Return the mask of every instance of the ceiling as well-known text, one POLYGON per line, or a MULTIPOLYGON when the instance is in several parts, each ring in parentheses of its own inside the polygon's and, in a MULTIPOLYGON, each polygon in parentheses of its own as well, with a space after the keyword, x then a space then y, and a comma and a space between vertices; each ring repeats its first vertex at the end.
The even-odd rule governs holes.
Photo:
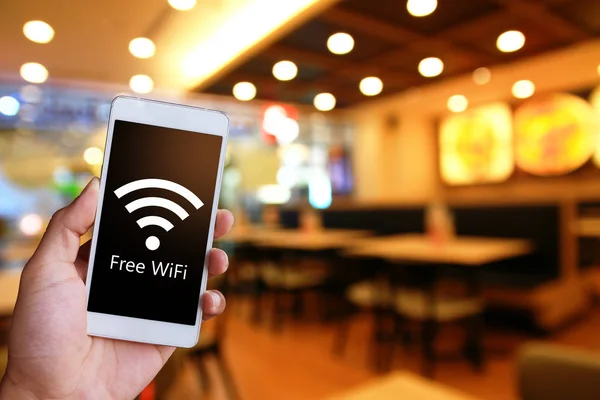
POLYGON ((479 67, 491 67, 557 49, 600 36, 600 2, 585 0, 440 0, 436 11, 428 16, 416 19, 407 13, 405 0, 342 0, 336 4, 231 70, 207 87, 197 87, 198 92, 231 95, 233 84, 248 80, 257 86, 257 99, 282 101, 303 104, 311 104, 315 95, 321 92, 330 92, 336 96, 338 109, 368 100, 358 89, 359 80, 368 76, 379 76, 384 84, 383 96, 396 93, 470 72, 479 67), (503 53, 496 49, 497 36, 506 30, 519 30, 527 36, 525 46, 515 53, 503 53), (347 32, 355 38, 355 49, 345 56, 333 55, 326 47, 327 38, 335 32, 347 32), (421 59, 432 56, 442 58, 445 70, 439 77, 423 78, 416 69, 421 59), (299 71, 296 79, 286 82, 277 81, 272 74, 273 63, 288 59, 297 64, 299 71))
POLYGON ((152 77, 156 88, 172 91, 184 91, 200 84, 218 70, 300 14, 308 18, 313 6, 317 10, 334 0, 288 0, 274 4, 272 0, 199 0, 191 11, 178 11, 171 8, 166 0, 111 0, 93 1, 71 0, 11 0, 3 2, 0 14, 0 78, 20 80, 19 69, 25 62, 40 62, 50 71, 49 83, 65 80, 88 81, 126 85, 134 74, 146 74, 152 77), (23 34, 23 23, 38 19, 49 23, 57 33, 49 44, 38 44, 27 40, 23 34), (156 56, 145 60, 134 58, 128 51, 128 43, 135 37, 149 37, 156 45, 156 56), (261 25, 252 24, 244 29, 238 21, 252 21, 269 9, 269 18, 263 18, 261 25))

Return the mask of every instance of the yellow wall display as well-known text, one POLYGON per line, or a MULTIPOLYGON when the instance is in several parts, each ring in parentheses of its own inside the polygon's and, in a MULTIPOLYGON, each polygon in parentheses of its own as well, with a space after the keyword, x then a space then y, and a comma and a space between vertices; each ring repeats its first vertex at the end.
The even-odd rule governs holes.
POLYGON ((594 162, 596 166, 600 167, 600 85, 593 92, 590 98, 590 102, 594 110, 595 117, 596 123, 596 150, 594 156, 594 162))
POLYGON ((502 102, 472 109, 466 112, 452 115, 446 118, 441 125, 439 141, 440 151, 440 170, 443 181, 451 185, 462 185, 499 182, 506 180, 512 174, 514 167, 512 133, 512 119, 510 107, 502 102))
POLYGON ((515 111, 514 118, 515 146, 516 163, 519 168, 531 174, 539 176, 555 176, 565 174, 577 169, 587 162, 592 156, 596 148, 596 141, 595 118, 591 105, 584 100, 571 94, 553 94, 546 96, 532 99, 526 102, 515 111))

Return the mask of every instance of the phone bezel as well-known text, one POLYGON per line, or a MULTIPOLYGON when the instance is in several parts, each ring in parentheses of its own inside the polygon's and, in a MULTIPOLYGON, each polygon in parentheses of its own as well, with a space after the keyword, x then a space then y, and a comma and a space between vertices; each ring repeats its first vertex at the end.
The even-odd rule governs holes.
POLYGON ((214 228, 222 179, 228 137, 229 119, 223 112, 147 99, 124 96, 118 96, 112 101, 108 127, 100 184, 99 200, 96 214, 97 218, 94 227, 86 283, 87 299, 92 283, 93 263, 95 256, 99 225, 105 189, 105 177, 108 168, 115 120, 121 120, 190 131, 223 137, 218 173, 213 202, 200 296, 195 326, 141 319, 87 311, 87 331, 88 335, 131 341, 180 347, 193 347, 198 341, 202 318, 201 299, 206 289, 208 253, 213 245, 214 228))

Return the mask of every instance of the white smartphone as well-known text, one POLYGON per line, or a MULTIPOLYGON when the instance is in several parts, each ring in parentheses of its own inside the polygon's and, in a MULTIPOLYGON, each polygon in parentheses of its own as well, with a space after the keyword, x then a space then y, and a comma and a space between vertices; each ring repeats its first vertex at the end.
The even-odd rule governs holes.
POLYGON ((89 335, 140 342, 190 348, 197 343, 202 316, 200 299, 206 289, 208 252, 211 248, 227 144, 229 120, 224 113, 205 109, 144 99, 120 96, 112 100, 100 187, 100 192, 87 275, 87 331, 89 335))

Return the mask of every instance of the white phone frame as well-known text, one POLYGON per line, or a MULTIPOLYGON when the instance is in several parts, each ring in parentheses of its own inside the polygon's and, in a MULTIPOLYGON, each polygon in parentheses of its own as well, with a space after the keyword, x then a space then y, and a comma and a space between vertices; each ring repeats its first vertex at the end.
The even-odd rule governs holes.
POLYGON ((225 113, 196 107, 125 96, 119 96, 112 100, 101 176, 99 197, 94 228, 86 282, 87 298, 92 284, 92 274, 101 215, 115 120, 121 120, 151 125, 184 130, 223 137, 220 153, 220 160, 213 202, 199 302, 195 325, 188 325, 105 314, 87 311, 87 331, 89 335, 130 341, 190 348, 198 342, 202 317, 202 297, 206 291, 208 254, 213 244, 214 228, 217 212, 228 138, 229 118, 225 113))

